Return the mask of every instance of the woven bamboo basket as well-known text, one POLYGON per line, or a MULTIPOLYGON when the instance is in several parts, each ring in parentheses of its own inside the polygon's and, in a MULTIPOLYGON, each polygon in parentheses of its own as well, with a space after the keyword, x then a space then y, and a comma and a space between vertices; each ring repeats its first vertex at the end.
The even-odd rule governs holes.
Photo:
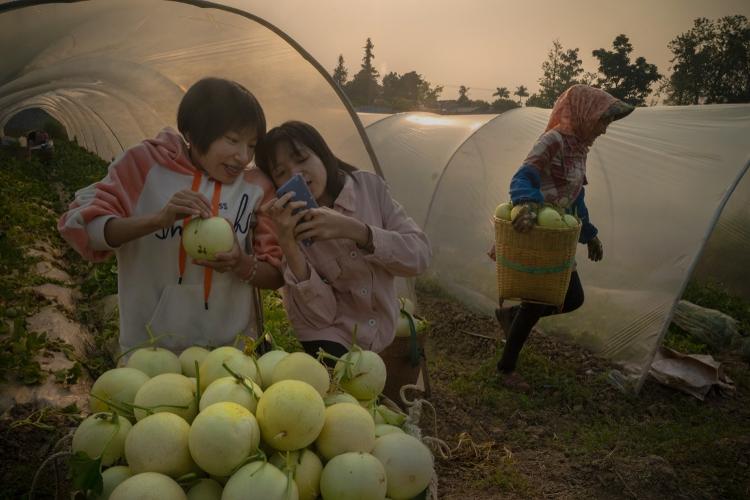
POLYGON ((512 222, 495 217, 496 257, 497 280, 500 306, 506 300, 519 300, 562 307, 566 295, 575 261, 576 248, 581 228, 580 224, 573 228, 551 228, 536 226, 529 232, 521 233, 513 229, 512 222))

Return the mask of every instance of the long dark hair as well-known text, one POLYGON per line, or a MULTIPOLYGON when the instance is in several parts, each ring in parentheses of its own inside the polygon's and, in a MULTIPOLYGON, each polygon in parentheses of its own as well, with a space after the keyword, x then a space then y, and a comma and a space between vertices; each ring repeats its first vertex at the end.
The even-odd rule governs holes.
POLYGON ((351 175, 357 169, 336 157, 331 150, 319 132, 310 124, 299 121, 287 121, 281 125, 273 128, 267 132, 265 138, 257 144, 255 155, 255 163, 269 178, 273 179, 271 172, 276 163, 276 149, 281 144, 288 144, 296 156, 301 154, 300 145, 308 148, 320 159, 325 167, 327 178, 325 191, 333 200, 338 196, 344 184, 345 174, 351 175))

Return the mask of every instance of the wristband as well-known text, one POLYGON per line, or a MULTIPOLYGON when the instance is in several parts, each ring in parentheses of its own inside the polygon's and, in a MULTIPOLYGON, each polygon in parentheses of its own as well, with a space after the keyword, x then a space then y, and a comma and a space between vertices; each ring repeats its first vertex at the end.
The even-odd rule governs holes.
POLYGON ((253 280, 257 272, 258 268, 258 260, 253 254, 248 255, 251 257, 253 261, 250 269, 246 277, 241 277, 240 279, 245 282, 252 285, 251 281, 253 280))
POLYGON ((368 232, 367 236, 367 240, 365 244, 361 246, 357 244, 357 247, 369 253, 374 253, 373 233, 371 227, 366 224, 367 232, 368 232))

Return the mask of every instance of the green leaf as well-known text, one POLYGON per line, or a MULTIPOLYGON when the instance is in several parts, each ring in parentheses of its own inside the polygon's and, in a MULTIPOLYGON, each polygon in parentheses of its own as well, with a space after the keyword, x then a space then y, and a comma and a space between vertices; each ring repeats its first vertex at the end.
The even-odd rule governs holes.
POLYGON ((77 414, 81 413, 80 409, 78 408, 76 403, 72 403, 59 410, 63 413, 68 414, 77 414))
POLYGON ((78 380, 82 373, 82 369, 81 364, 76 361, 66 372, 65 383, 70 384, 75 384, 78 380))
POLYGON ((95 496, 101 494, 103 487, 103 481, 101 471, 101 457, 94 459, 90 458, 86 453, 79 451, 70 458, 70 466, 72 479, 73 489, 85 492, 93 492, 95 496))

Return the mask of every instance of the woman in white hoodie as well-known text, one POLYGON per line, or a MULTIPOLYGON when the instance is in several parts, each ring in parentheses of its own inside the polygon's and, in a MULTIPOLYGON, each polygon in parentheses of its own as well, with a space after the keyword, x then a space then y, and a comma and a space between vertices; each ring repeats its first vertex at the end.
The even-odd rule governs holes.
POLYGON ((215 78, 205 78, 194 84, 181 99, 177 115, 179 133, 169 128, 131 148, 111 164, 104 179, 78 191, 73 202, 57 224, 61 235, 87 260, 102 261, 113 253, 117 256, 120 317, 120 347, 124 351, 148 341, 147 324, 161 338, 159 345, 178 352, 192 345, 216 346, 230 344, 240 332, 254 337, 253 287, 278 288, 284 283, 279 269, 281 252, 268 219, 256 212, 263 202, 275 197, 273 186, 259 170, 249 167, 257 143, 265 136, 266 126, 263 110, 251 92, 236 82, 215 78), (181 244, 182 229, 191 217, 206 217, 222 216, 232 224, 236 239, 233 249, 211 261, 194 261, 186 257, 181 244))

